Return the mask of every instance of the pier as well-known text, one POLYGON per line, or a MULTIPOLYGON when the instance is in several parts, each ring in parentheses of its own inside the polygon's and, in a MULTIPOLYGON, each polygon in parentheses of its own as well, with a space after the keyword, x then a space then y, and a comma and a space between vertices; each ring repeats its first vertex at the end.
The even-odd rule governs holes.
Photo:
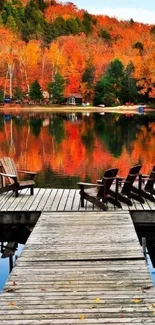
MULTIPOLYGON (((55 211, 59 212, 62 211, 99 211, 99 209, 90 202, 85 202, 85 207, 83 208, 80 207, 80 199, 79 190, 75 189, 52 189, 35 188, 33 197, 29 195, 29 189, 24 189, 19 192, 19 197, 15 198, 11 191, 7 192, 0 196, 0 213, 5 212, 19 212, 23 213, 25 212, 29 212, 29 216, 32 212, 37 212, 46 211, 44 212, 55 211)), ((122 210, 125 211, 151 211, 151 212, 155 211, 155 205, 153 202, 146 200, 144 204, 138 202, 133 200, 133 204, 130 208, 125 204, 122 203, 122 210)), ((114 206, 108 203, 108 210, 112 211, 115 210, 114 206)), ((118 208, 117 211, 121 211, 118 208)))
MULTIPOLYGON (((110 204, 107 212, 98 210, 89 202, 84 209, 80 209, 79 190, 49 189, 36 189, 33 197, 24 189, 16 199, 11 193, 6 193, 0 197, 0 219, 7 218, 8 222, 11 212, 17 213, 18 218, 21 211, 21 217, 26 218, 26 214, 32 217, 34 213, 38 221, 27 242, 23 251, 10 275, 3 292, 0 296, 0 325, 38 325, 61 324, 65 325, 82 324, 90 325, 95 324, 146 324, 155 325, 155 291, 147 267, 146 262, 133 225, 131 214, 135 213, 136 219, 138 210, 148 215, 154 210, 154 204, 147 202, 143 205, 135 203, 130 211, 126 205, 121 209, 114 209, 110 204)), ((153 218, 149 219, 153 222, 153 218)))

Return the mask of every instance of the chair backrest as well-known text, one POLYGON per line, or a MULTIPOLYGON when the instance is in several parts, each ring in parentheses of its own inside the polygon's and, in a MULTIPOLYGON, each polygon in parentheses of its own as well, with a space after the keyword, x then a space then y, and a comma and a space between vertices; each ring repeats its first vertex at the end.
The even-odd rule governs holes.
POLYGON ((99 187, 98 195, 96 196, 101 197, 102 197, 102 196, 107 194, 111 186, 117 175, 119 169, 117 168, 113 168, 106 170, 104 173, 104 175, 102 179, 101 184, 105 186, 100 188, 99 187))
MULTIPOLYGON (((4 157, 0 159, 0 164, 2 168, 2 172, 4 172, 6 174, 11 175, 15 175, 19 181, 17 170, 13 159, 8 157, 4 157)), ((11 184, 15 183, 14 182, 12 178, 8 177, 8 179, 10 183, 11 184)))
POLYGON ((121 192, 123 194, 129 194, 133 184, 139 174, 140 170, 142 167, 142 165, 136 165, 131 168, 130 169, 128 174, 124 182, 121 192))
POLYGON ((144 190, 149 192, 153 190, 153 186, 155 182, 155 166, 153 166, 152 170, 149 176, 149 178, 146 183, 144 189, 144 190))

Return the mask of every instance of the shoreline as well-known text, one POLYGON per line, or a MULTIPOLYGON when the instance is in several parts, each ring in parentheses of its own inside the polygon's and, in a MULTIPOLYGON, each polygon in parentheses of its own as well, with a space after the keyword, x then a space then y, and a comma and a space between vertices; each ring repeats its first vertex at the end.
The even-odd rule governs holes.
MULTIPOLYGON (((0 106, 0 112, 57 112, 76 113, 90 113, 104 113, 108 112, 117 113, 121 112, 122 113, 139 113, 138 108, 143 105, 141 105, 125 106, 125 105, 113 107, 109 107, 81 106, 54 106, 16 106, 18 105, 12 106, 8 106, 3 105, 5 106, 0 106)), ((155 111, 153 108, 149 108, 144 107, 144 112, 155 111)))

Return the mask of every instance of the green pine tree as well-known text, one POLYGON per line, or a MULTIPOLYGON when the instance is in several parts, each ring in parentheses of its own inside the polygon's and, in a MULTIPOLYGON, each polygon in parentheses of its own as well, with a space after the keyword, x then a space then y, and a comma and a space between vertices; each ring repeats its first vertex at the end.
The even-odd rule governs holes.
POLYGON ((30 90, 29 95, 32 100, 37 101, 41 101, 43 98, 42 91, 39 83, 36 79, 30 86, 30 90))
POLYGON ((48 90, 51 98, 53 98, 53 102, 59 103, 61 102, 63 98, 63 94, 64 90, 65 82, 64 78, 62 77, 60 73, 56 73, 55 75, 55 79, 54 82, 49 83, 48 86, 48 90))

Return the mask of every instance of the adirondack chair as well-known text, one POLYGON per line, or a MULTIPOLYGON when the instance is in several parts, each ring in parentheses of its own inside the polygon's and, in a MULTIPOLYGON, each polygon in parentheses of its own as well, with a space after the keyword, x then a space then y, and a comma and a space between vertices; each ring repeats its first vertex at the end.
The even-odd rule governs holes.
POLYGON ((84 207, 84 200, 90 201, 92 203, 98 207, 103 210, 107 210, 107 202, 113 203, 112 204, 120 209, 122 207, 119 201, 115 198, 109 194, 109 190, 113 182, 116 180, 116 194, 117 192, 118 184, 116 176, 118 172, 118 168, 113 168, 105 171, 104 175, 100 183, 98 184, 86 183, 82 182, 76 183, 79 185, 80 189, 80 197, 81 207, 84 207))
POLYGON ((135 190, 134 183, 138 177, 139 176, 139 172, 142 167, 141 165, 135 165, 130 169, 128 174, 126 178, 124 178, 118 177, 118 186, 119 188, 117 192, 110 189, 109 192, 110 195, 115 197, 118 200, 130 206, 132 206, 132 202, 131 199, 137 200, 138 202, 143 203, 144 203, 144 200, 139 191, 136 192, 135 190))
POLYGON ((15 165, 14 160, 8 157, 4 157, 0 159, 0 176, 1 182, 0 193, 3 193, 12 190, 14 193, 15 191, 15 196, 18 197, 18 192, 20 189, 29 188, 30 188, 30 194, 33 195, 33 191, 35 183, 33 179, 34 178, 36 174, 35 172, 21 171, 17 170, 15 165), (29 175, 30 179, 28 180, 20 180, 18 175, 19 173, 23 173, 29 175))
POLYGON ((153 202, 155 202, 154 194, 155 194, 154 186, 155 182, 155 167, 154 165, 151 171, 150 175, 143 175, 141 174, 139 175, 139 179, 138 186, 133 188, 133 191, 137 194, 141 195, 144 198, 149 200, 153 202))

